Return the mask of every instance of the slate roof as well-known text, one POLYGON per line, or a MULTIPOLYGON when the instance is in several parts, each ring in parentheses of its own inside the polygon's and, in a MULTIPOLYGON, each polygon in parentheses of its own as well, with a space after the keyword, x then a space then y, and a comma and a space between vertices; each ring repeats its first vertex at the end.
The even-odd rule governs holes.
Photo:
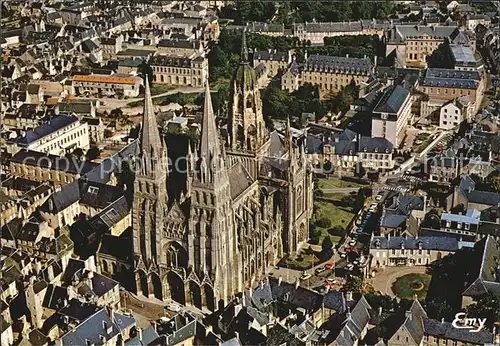
POLYGON ((288 61, 288 52, 270 51, 263 50, 265 51, 257 51, 253 53, 253 59, 256 60, 279 61, 288 61))
POLYGON ((123 189, 116 186, 97 183, 93 182, 83 181, 81 185, 80 194, 80 203, 91 206, 98 209, 103 209, 107 207, 116 201, 121 197, 123 197, 123 189))
POLYGON ((481 79, 480 74, 476 71, 460 71, 452 69, 428 68, 422 81, 422 86, 434 86, 449 87, 471 89, 476 89, 478 86, 481 79))
POLYGON ((21 150, 14 155, 11 159, 11 162, 32 166, 40 167, 63 172, 82 175, 88 172, 98 164, 96 164, 86 161, 81 161, 74 157, 59 156, 30 150, 21 150))
POLYGON ((305 71, 322 71, 326 73, 341 73, 358 74, 367 75, 372 73, 372 64, 369 58, 364 58, 342 57, 322 55, 310 55, 307 60, 304 67, 305 71))
POLYGON ((279 283, 278 279, 272 278, 267 278, 260 286, 254 290, 249 298, 259 311, 264 306, 269 303, 277 300, 285 302, 298 308, 302 308, 308 311, 316 311, 321 307, 323 300, 323 296, 318 293, 299 286, 298 288, 294 285, 283 281, 279 283))
POLYGON ((356 344, 360 338, 364 329, 367 325, 370 319, 370 312, 371 308, 366 300, 363 295, 351 311, 346 313, 346 318, 344 322, 343 321, 343 326, 335 340, 335 344, 345 346, 351 346, 356 344))
POLYGON ((371 153, 392 153, 393 149, 393 145, 390 141, 385 138, 371 137, 361 136, 359 143, 359 151, 365 151, 371 153))
POLYGON ((71 115, 62 114, 57 116, 42 124, 36 128, 32 130, 27 131, 26 135, 18 140, 18 144, 22 146, 26 146, 58 131, 78 121, 78 117, 71 115))
POLYGON ((90 223, 93 228, 97 230, 106 231, 115 225, 120 221, 126 217, 130 212, 131 204, 125 196, 121 196, 98 214, 91 219, 90 223))
POLYGON ((456 26, 439 26, 431 27, 420 25, 396 25, 394 28, 395 37, 393 39, 405 41, 405 40, 410 39, 421 38, 419 37, 429 36, 434 39, 438 39, 453 38, 457 35, 459 31, 456 26))
POLYGON ((404 244, 404 249, 411 249, 415 250, 420 248, 424 250, 447 251, 454 252, 460 249, 460 241, 455 238, 451 237, 426 236, 420 237, 392 237, 388 238, 384 236, 375 236, 371 241, 370 248, 375 249, 401 249, 404 244))
POLYGON ((475 224, 475 225, 479 224, 481 214, 478 210, 474 209, 468 209, 466 215, 461 215, 449 213, 445 213, 441 214, 441 221, 448 221, 452 222, 461 223, 475 224))
POLYGON ((496 293, 500 293, 500 260, 499 256, 500 252, 500 246, 494 238, 488 235, 476 243, 474 250, 476 260, 473 266, 474 272, 469 273, 470 280, 471 284, 467 287, 463 293, 464 296, 479 297, 489 292, 496 293))
POLYGON ((481 345, 493 343, 494 337, 492 333, 485 328, 476 333, 471 333, 470 330, 464 329, 460 329, 453 327, 452 323, 443 321, 439 321, 427 318, 423 318, 423 326, 425 335, 430 335, 440 339, 449 339, 459 341, 463 343, 481 345))
POLYGON ((40 210, 55 214, 65 209, 69 206, 79 201, 80 197, 80 191, 79 182, 80 181, 76 180, 62 187, 60 191, 57 191, 50 196, 46 202, 42 206, 40 210))
POLYGON ((66 298, 68 300, 68 289, 52 284, 50 284, 47 288, 42 304, 43 307, 58 311, 60 309, 64 306, 66 298))
POLYGON ((402 86, 398 85, 399 86, 389 88, 385 92, 383 96, 378 103, 374 110, 374 112, 384 113, 388 113, 397 114, 405 102, 410 96, 410 91, 402 86))
POLYGON ((240 195, 244 191, 253 183, 253 179, 241 162, 239 162, 234 165, 228 170, 228 176, 230 184, 231 196, 233 199, 240 195))
POLYGON ((60 338, 63 345, 87 345, 87 340, 92 344, 97 345, 102 344, 100 337, 104 336, 106 340, 110 340, 120 333, 120 330, 114 321, 109 316, 106 309, 102 308, 60 338), (110 333, 102 327, 104 322, 110 329, 110 333))

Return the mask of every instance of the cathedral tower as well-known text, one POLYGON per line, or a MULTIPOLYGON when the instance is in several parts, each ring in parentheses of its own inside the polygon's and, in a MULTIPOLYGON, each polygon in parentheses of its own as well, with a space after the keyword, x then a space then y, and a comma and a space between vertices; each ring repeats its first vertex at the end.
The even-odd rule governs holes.
POLYGON ((191 161, 194 171, 191 175, 191 198, 188 239, 189 247, 189 264, 192 270, 189 276, 189 287, 194 300, 196 296, 195 291, 201 292, 202 304, 213 310, 215 300, 228 302, 235 289, 236 281, 236 237, 234 233, 231 194, 226 159, 220 140, 212 105, 208 82, 206 86, 201 135, 198 150, 191 161), (213 297, 205 291, 213 289, 213 297))
POLYGON ((146 79, 143 120, 138 145, 136 178, 134 184, 133 217, 133 236, 134 252, 137 270, 136 275, 137 291, 146 295, 152 295, 154 290, 148 273, 155 270, 160 252, 159 244, 163 226, 163 216, 165 212, 167 201, 167 192, 166 181, 168 172, 166 147, 161 139, 157 124, 148 80, 146 79))
POLYGON ((262 108, 260 92, 258 87, 256 74, 254 68, 249 64, 245 30, 243 32, 242 47, 240 64, 233 76, 230 94, 234 97, 230 100, 229 109, 228 129, 229 135, 229 145, 232 150, 258 151, 269 138, 262 112, 262 108))

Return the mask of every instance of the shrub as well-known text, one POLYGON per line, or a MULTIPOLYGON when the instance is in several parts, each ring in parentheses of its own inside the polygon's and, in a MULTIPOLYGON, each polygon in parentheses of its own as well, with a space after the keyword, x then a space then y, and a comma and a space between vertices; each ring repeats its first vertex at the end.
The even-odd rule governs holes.
POLYGON ((329 218, 325 217, 320 217, 316 222, 316 224, 318 227, 327 228, 331 226, 331 220, 329 218))

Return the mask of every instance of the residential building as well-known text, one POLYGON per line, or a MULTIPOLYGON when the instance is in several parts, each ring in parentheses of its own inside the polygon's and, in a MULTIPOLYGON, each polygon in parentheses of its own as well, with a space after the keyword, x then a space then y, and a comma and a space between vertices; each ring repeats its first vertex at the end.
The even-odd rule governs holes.
POLYGON ((164 39, 159 41, 156 50, 156 55, 175 55, 187 57, 190 57, 194 55, 203 55, 204 52, 204 48, 200 40, 180 40, 164 39))
POLYGON ((472 111, 469 106, 470 104, 466 98, 458 98, 444 104, 440 110, 439 122, 439 126, 444 129, 449 130, 457 128, 463 121, 472 119, 472 111))
POLYGON ((108 58, 114 56, 124 49, 122 48, 123 40, 123 36, 121 35, 117 35, 114 37, 110 37, 108 38, 104 37, 100 39, 100 43, 99 46, 102 50, 104 56, 108 58))
MULTIPOLYGON (((445 345, 449 346, 458 345, 481 345, 492 344, 496 336, 485 328, 475 333, 465 332, 461 329, 455 328, 452 323, 444 320, 436 320, 428 318, 427 313, 416 298, 410 307, 402 317, 402 321, 395 332, 391 332, 390 336, 383 345, 391 346, 414 345, 445 345)), ((391 315, 395 318, 392 323, 396 322, 397 316, 391 315)))
POLYGON ((380 231, 382 235, 403 236, 416 236, 426 213, 427 196, 422 196, 406 195, 397 193, 394 195, 387 197, 384 205, 380 222, 380 231))
POLYGON ((453 253, 464 247, 471 247, 473 244, 461 242, 455 238, 447 237, 394 237, 389 235, 387 236, 372 236, 370 246, 371 264, 371 268, 382 268, 388 266, 398 266, 427 265, 451 253, 453 253))
POLYGON ((90 142, 96 144, 101 143, 104 139, 104 133, 105 127, 102 118, 98 117, 85 117, 81 119, 82 123, 86 123, 88 125, 90 142))
POLYGON ((484 14, 470 14, 466 16, 466 21, 465 25, 468 30, 475 31, 476 27, 480 24, 488 28, 491 24, 491 18, 488 16, 484 14))
POLYGON ((143 79, 137 76, 123 75, 99 75, 75 75, 72 79, 72 86, 74 89, 76 94, 88 94, 95 95, 99 94, 110 95, 121 95, 125 97, 137 97, 140 92, 140 88, 143 84, 143 79))
POLYGON ((442 213, 440 218, 441 224, 440 231, 455 234, 469 238, 473 238, 474 239, 479 229, 481 214, 481 212, 475 209, 468 209, 465 214, 442 213))
POLYGON ((195 56, 193 57, 169 55, 157 55, 152 58, 150 64, 154 73, 153 79, 154 83, 181 86, 203 87, 208 75, 208 62, 206 58, 200 55, 195 56))
POLYGON ((14 141, 17 147, 21 149, 30 150, 55 155, 63 155, 76 148, 89 149, 89 138, 88 125, 79 121, 77 117, 73 115, 64 114, 60 114, 32 130, 28 130, 24 136, 14 141))
POLYGON ((447 198, 447 205, 449 209, 459 205, 463 205, 465 209, 476 209, 480 211, 498 206, 500 203, 500 193, 488 191, 482 191, 476 188, 476 183, 469 177, 462 177, 459 185, 455 186, 453 193, 447 198))
POLYGON ((406 129, 410 122, 412 117, 411 109, 412 101, 411 95, 409 90, 400 85, 387 88, 372 112, 372 137, 378 137, 385 138, 396 147, 399 147, 406 133, 406 129))
POLYGON ((361 163, 364 168, 371 170, 390 170, 394 168, 395 162, 393 158, 393 145, 386 138, 376 138, 361 136, 350 130, 347 129, 340 133, 329 133, 319 136, 309 134, 306 139, 306 146, 309 159, 314 165, 323 164, 329 160, 335 170, 335 174, 344 175, 353 175, 357 163, 361 163))
POLYGON ((462 294, 462 307, 472 304, 474 301, 488 293, 496 294, 500 294, 500 277, 499 273, 500 259, 498 255, 500 252, 500 246, 497 240, 490 236, 486 236, 475 244, 473 251, 470 257, 472 262, 470 268, 466 273, 466 285, 462 294))
POLYGON ((336 92, 353 82, 358 85, 369 80, 373 73, 373 67, 369 58, 353 58, 348 56, 342 57, 319 55, 312 55, 307 57, 304 66, 299 69, 298 78, 298 83, 294 83, 295 72, 291 72, 292 75, 285 73, 282 78, 282 89, 291 89, 292 86, 299 86, 306 83, 310 83, 319 87, 322 95, 325 95, 331 92, 336 92))

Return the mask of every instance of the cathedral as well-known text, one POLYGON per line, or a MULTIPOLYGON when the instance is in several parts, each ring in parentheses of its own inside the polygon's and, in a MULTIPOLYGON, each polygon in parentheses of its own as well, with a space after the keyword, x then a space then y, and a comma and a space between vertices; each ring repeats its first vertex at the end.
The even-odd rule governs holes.
POLYGON ((134 271, 137 293, 164 300, 172 299, 182 304, 189 304, 213 311, 233 298, 235 294, 257 283, 282 256, 297 251, 308 238, 309 221, 313 210, 313 189, 312 174, 303 148, 293 140, 289 121, 283 134, 267 130, 262 111, 262 103, 254 69, 249 64, 245 36, 243 36, 241 61, 232 79, 227 123, 222 126, 216 122, 207 81, 206 86, 200 138, 196 148, 188 148, 185 191, 180 198, 169 197, 168 184, 169 175, 168 148, 158 129, 149 85, 146 81, 144 112, 136 159, 137 164, 132 211, 134 261, 134 271))

